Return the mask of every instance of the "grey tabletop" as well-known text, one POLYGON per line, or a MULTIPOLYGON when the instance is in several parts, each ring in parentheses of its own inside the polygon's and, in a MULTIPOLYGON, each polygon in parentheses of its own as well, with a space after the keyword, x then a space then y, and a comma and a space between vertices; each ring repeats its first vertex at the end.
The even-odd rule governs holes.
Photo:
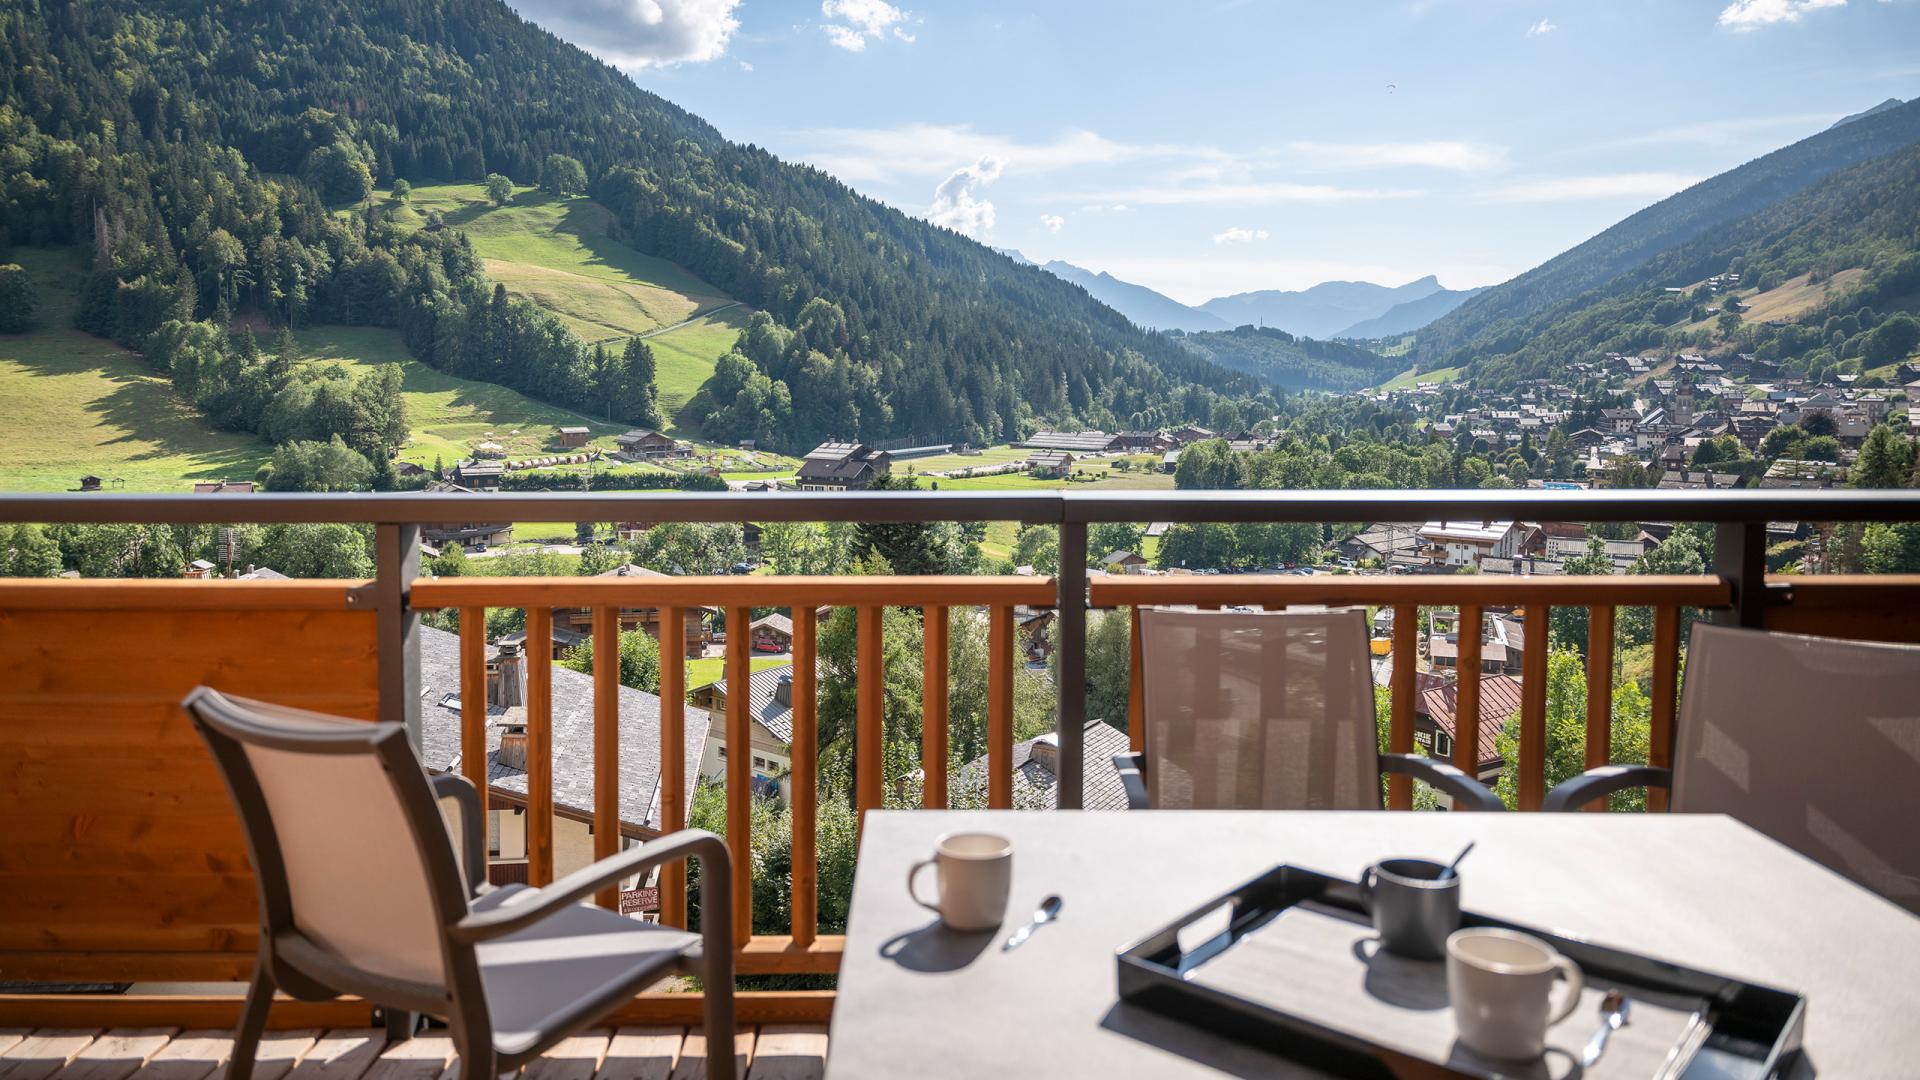
POLYGON ((1351 879, 1370 861, 1392 856, 1449 857, 1471 839, 1479 843, 1463 870, 1464 904, 1484 913, 1803 993, 1810 1000, 1798 1076, 1912 1077, 1920 1066, 1920 919, 1725 817, 1710 815, 1213 812, 873 812, 866 816, 829 1046, 828 1075, 834 1078, 1067 1077, 1311 1076, 1294 1066, 1118 1001, 1114 951, 1208 899, 1283 861, 1351 879), (1014 952, 1000 952, 1001 934, 960 936, 940 929, 905 893, 906 872, 945 831, 982 828, 1011 837, 1016 848, 1008 932, 1049 892, 1066 899, 1060 918, 1014 952))

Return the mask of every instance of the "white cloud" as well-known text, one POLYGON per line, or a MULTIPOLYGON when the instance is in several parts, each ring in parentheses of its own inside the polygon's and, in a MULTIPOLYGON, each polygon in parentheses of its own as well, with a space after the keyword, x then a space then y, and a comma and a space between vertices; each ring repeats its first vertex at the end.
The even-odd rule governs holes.
POLYGON ((1718 26, 1737 31, 1748 31, 1773 24, 1798 22, 1806 12, 1845 6, 1846 0, 1734 0, 1718 16, 1718 26))
POLYGON ((824 17, 843 21, 823 24, 823 29, 833 45, 854 52, 863 52, 870 41, 877 41, 888 36, 910 44, 916 38, 905 28, 911 14, 883 0, 822 0, 821 11, 824 17))
POLYGON ((977 238, 990 233, 996 223, 993 203, 975 198, 975 192, 999 178, 1004 166, 1000 160, 985 156, 973 164, 956 170, 937 186, 933 202, 927 211, 927 219, 931 222, 977 238))
POLYGON ((1361 169, 1408 166, 1463 172, 1493 171, 1506 167, 1509 155, 1504 147, 1456 141, 1429 140, 1423 141, 1380 143, 1327 143, 1300 141, 1287 143, 1276 157, 1284 161, 1322 170, 1361 169))
POLYGON ((749 61, 743 59, 738 62, 740 69, 745 72, 750 72, 754 71, 754 65, 749 61))
POLYGON ((1663 172, 1637 172, 1601 175, 1550 177, 1528 180, 1493 188, 1484 192, 1484 200, 1497 203, 1527 203, 1636 198, 1663 198, 1699 182, 1703 177, 1691 174, 1663 172))
POLYGON ((795 131, 796 138, 817 148, 803 156, 844 181, 886 181, 903 177, 943 175, 964 164, 989 156, 1026 173, 1094 165, 1110 165, 1149 158, 1210 153, 1204 148, 1155 144, 1139 145, 1119 143, 1089 131, 1071 131, 1044 142, 1024 142, 1002 135, 979 132, 970 126, 915 123, 888 128, 826 128, 795 131))
POLYGON ((1039 219, 1041 224, 1051 233, 1059 234, 1065 223, 1065 218, 1059 215, 1049 214, 1042 214, 1039 219))
POLYGON ((1553 32, 1559 28, 1549 19, 1543 18, 1526 29, 1526 36, 1530 38, 1544 36, 1553 32))
POLYGON ((1231 227, 1220 233, 1213 235, 1212 240, 1216 245, 1231 244, 1244 244, 1268 239, 1270 235, 1266 229, 1250 229, 1236 226, 1231 227))
POLYGON ((721 57, 739 25, 734 13, 741 0, 512 0, 513 7, 523 16, 618 67, 631 71, 686 62, 707 62, 721 57))

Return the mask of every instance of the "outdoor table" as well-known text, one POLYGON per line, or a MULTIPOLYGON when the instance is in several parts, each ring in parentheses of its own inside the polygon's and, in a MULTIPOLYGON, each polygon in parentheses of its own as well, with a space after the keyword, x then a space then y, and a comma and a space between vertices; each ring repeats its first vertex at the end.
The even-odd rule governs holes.
POLYGON ((1920 919, 1723 815, 1168 811, 1160 812, 898 811, 865 815, 826 1072, 837 1080, 962 1077, 1302 1076, 1316 1073, 1118 1000, 1115 950, 1283 861, 1352 880, 1370 862, 1397 855, 1448 860, 1471 839, 1478 845, 1461 868, 1464 906, 1484 914, 1802 993, 1809 999, 1803 1048, 1794 1076, 1883 1077, 1920 1074, 1920 919), (1010 837, 1015 848, 1012 893, 1004 929, 990 936, 952 934, 906 895, 906 873, 942 833, 983 829, 1010 837), (1015 951, 1001 952, 1001 942, 1049 892, 1065 898, 1060 916, 1015 951))

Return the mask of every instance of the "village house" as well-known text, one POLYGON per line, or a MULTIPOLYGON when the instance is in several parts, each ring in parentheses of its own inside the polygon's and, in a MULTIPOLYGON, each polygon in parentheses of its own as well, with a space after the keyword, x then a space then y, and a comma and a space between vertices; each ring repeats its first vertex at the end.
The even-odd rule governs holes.
MULTIPOLYGON (((710 621, 718 610, 711 607, 683 607, 685 628, 680 654, 686 658, 700 658, 716 639, 710 621)), ((661 612, 657 606, 622 606, 617 613, 621 631, 643 630, 661 644, 663 656, 671 654, 661 639, 661 612)), ((552 620, 556 631, 564 629, 583 637, 592 635, 592 608, 556 608, 552 620)), ((670 576, 636 564, 628 563, 595 574, 599 578, 663 579, 670 576)))
POLYGON ((1083 454, 1098 454, 1121 448, 1121 437, 1097 430, 1078 432, 1064 432, 1042 431, 1017 444, 1020 448, 1035 450, 1052 450, 1083 454))
POLYGON ((675 440, 657 431, 646 429, 634 429, 614 438, 619 453, 633 460, 655 460, 690 457, 692 453, 691 446, 675 440))
POLYGON ((1027 458, 1027 466, 1030 475, 1038 479, 1063 479, 1070 475, 1074 460, 1072 454, 1062 450, 1036 450, 1027 458))
MULTIPOLYGON (((456 544, 467 550, 478 551, 512 542, 512 523, 487 523, 465 522, 424 525, 420 528, 422 542, 436 549, 443 549, 448 543, 456 544)), ((473 489, 449 482, 441 481, 428 484, 423 493, 472 493, 473 489)))
MULTIPOLYGON (((744 751, 751 755, 751 770, 755 790, 768 795, 777 791, 790 767, 793 732, 792 664, 781 664, 753 672, 750 677, 751 746, 744 751)), ((699 773, 716 780, 724 780, 729 753, 743 752, 728 745, 726 726, 728 680, 724 678, 691 691, 690 700, 708 714, 707 733, 703 743, 699 773)))
POLYGON ((795 478, 795 484, 800 490, 819 491, 863 490, 890 473, 891 458, 887 453, 856 442, 828 442, 820 445, 807 454, 795 478))
POLYGON ((793 637, 793 625, 789 616, 777 612, 762 617, 750 624, 751 646, 753 651, 778 654, 791 652, 793 637))
POLYGON ((453 478, 463 489, 471 491, 494 490, 500 487, 505 470, 504 465, 499 462, 471 460, 458 463, 453 470, 453 478))
POLYGON ((567 426, 557 428, 557 441, 562 448, 579 448, 587 446, 591 438, 591 429, 583 426, 567 426))
POLYGON ((1131 551, 1115 551, 1104 556, 1101 561, 1101 567, 1105 572, 1113 574, 1123 574, 1138 573, 1151 565, 1147 559, 1131 551))
MULTIPOLYGON (((1083 729, 1082 807, 1086 810, 1125 810, 1129 808, 1124 784, 1114 763, 1115 756, 1130 752, 1128 735, 1101 719, 1087 719, 1083 729)), ((1054 809, 1057 805, 1059 761, 1058 735, 1052 732, 1013 745, 1012 752, 1013 807, 1026 809, 1054 809)), ((984 791, 988 768, 985 755, 968 762, 960 771, 958 787, 984 791)))
POLYGON ((1527 537, 1527 530, 1518 522, 1431 521, 1420 527, 1416 534, 1423 543, 1428 562, 1451 567, 1478 566, 1486 556, 1511 558, 1520 554, 1527 537))
MULTIPOLYGON (((1519 712, 1521 705, 1521 679, 1510 674, 1492 674, 1480 678, 1480 716, 1477 732, 1476 776, 1490 786, 1499 778, 1504 762, 1497 748, 1497 737, 1508 721, 1519 712)), ((1442 685, 1427 689, 1419 695, 1416 707, 1416 740, 1426 744, 1433 756, 1448 760, 1453 759, 1457 729, 1458 683, 1450 680, 1442 685)))

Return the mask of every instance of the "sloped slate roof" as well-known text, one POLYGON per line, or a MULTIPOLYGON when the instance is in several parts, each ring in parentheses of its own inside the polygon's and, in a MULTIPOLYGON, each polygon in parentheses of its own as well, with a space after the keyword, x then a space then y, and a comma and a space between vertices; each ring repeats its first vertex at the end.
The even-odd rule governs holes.
MULTIPOLYGON (((1518 713, 1521 706, 1521 679, 1503 674, 1482 676, 1480 680, 1480 717, 1478 729, 1478 757, 1482 764, 1498 763, 1501 759, 1496 742, 1496 737, 1509 718, 1518 713)), ((1456 738, 1457 681, 1428 690, 1421 694, 1421 708, 1449 738, 1456 738)))
MULTIPOLYGON (((1113 756, 1130 752, 1127 734, 1098 719, 1090 719, 1085 722, 1083 741, 1084 755, 1082 805, 1086 810, 1124 810, 1128 808, 1124 785, 1113 763, 1113 756)), ((1013 784, 1015 791, 1015 805, 1026 805, 1036 799, 1049 809, 1057 805, 1057 778, 1053 771, 1034 759, 1033 750, 1036 744, 1055 737, 1050 734, 1018 743, 1012 748, 1013 784)), ((988 766, 986 756, 968 762, 962 771, 970 776, 985 775, 988 766)))
MULTIPOLYGON (((776 699, 776 692, 781 679, 792 674, 791 663, 772 666, 750 673, 751 713, 774 737, 787 744, 792 742, 792 704, 781 704, 776 699)), ((715 702, 719 703, 727 692, 727 680, 723 678, 712 684, 716 693, 715 702)))
MULTIPOLYGON (((552 669, 553 796, 557 812, 588 819, 593 813, 593 678, 555 664, 552 669)), ((660 830, 658 798, 661 702, 657 696, 624 687, 619 690, 620 816, 624 828, 660 830)), ((461 768, 459 635, 424 626, 420 628, 422 743, 422 763, 435 772, 457 772, 461 768)), ((709 725, 705 711, 684 706, 687 798, 689 806, 709 725)), ((527 794, 527 774, 496 762, 501 731, 490 723, 488 734, 489 786, 524 800, 527 794)))

